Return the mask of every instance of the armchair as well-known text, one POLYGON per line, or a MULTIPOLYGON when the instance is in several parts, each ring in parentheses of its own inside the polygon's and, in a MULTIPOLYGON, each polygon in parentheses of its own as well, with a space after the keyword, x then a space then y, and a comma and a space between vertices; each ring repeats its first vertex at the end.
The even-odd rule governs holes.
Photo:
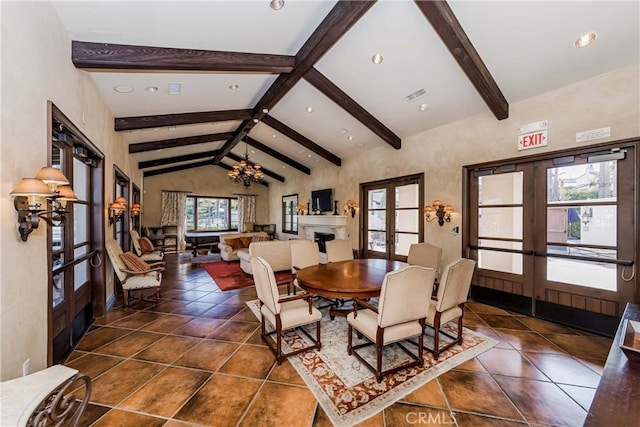
POLYGON ((251 260, 257 294, 260 301, 261 323, 261 336, 275 355, 278 366, 288 357, 316 348, 321 350, 320 329, 321 312, 312 306, 312 294, 301 294, 290 296, 280 296, 273 271, 267 262, 262 257, 253 257, 251 260), (314 343, 312 345, 285 353, 282 350, 282 337, 283 331, 298 328, 314 343), (306 330, 301 327, 312 323, 316 323, 316 338, 314 339, 306 330), (276 329, 272 332, 266 333, 266 325, 267 321, 276 329), (276 347, 274 348, 272 343, 268 336, 276 333, 276 347))
POLYGON ((105 247, 115 273, 122 285, 124 301, 124 306, 127 307, 129 303, 130 292, 147 289, 155 289, 156 302, 159 300, 159 290, 162 278, 162 271, 164 271, 164 262, 157 262, 148 264, 130 252, 124 254, 117 241, 113 239, 108 239, 105 244, 105 247))
POLYGON ((435 270, 418 266, 407 266, 401 269, 387 273, 384 279, 377 309, 366 301, 355 299, 353 311, 347 315, 348 329, 348 355, 354 355, 369 369, 375 373, 377 381, 381 382, 384 375, 403 369, 415 366, 422 366, 424 362, 423 355, 424 346, 423 333, 425 322, 425 310, 429 308, 430 288, 435 276, 435 270), (395 343, 413 359, 389 369, 383 370, 382 355, 384 346, 395 343), (376 345, 376 365, 374 369, 356 350, 371 345, 376 345), (412 353, 400 342, 418 336, 418 343, 417 354, 412 353), (364 344, 353 345, 353 332, 354 328, 368 340, 364 344), (358 306, 365 309, 359 311, 358 306))
POLYGON ((131 228, 130 232, 131 240, 136 254, 145 261, 149 262, 162 261, 164 257, 164 252, 156 249, 163 249, 163 246, 153 246, 153 244, 147 237, 147 245, 145 246, 144 242, 137 231, 131 228), (147 247, 149 243, 151 243, 151 247, 147 247))
POLYGON ((466 301, 474 271, 475 265, 475 261, 467 259, 461 258, 447 265, 444 270, 440 284, 439 283, 436 299, 431 299, 428 309, 426 323, 430 326, 434 328, 434 347, 431 351, 437 361, 441 352, 462 341, 462 324, 464 312, 464 304, 466 301), (457 318, 458 333, 455 337, 440 330, 441 325, 446 323, 457 318), (439 347, 439 337, 440 333, 452 338, 452 342, 443 347, 439 347))

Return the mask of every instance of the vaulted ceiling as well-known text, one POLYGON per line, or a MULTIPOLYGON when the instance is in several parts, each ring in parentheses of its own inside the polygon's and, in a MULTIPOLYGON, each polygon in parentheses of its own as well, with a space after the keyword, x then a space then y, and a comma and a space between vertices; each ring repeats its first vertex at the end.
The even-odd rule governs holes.
POLYGON ((267 183, 309 174, 320 164, 341 165, 343 158, 383 145, 402 150, 402 139, 444 124, 486 111, 498 122, 509 117, 509 105, 527 98, 640 60, 640 4, 636 2, 608 2, 368 1, 287 1, 281 10, 271 10, 268 0, 256 1, 82 1, 54 1, 54 5, 73 42, 71 59, 76 67, 90 72, 101 94, 116 118, 113 129, 122 133, 131 153, 147 176, 207 165, 227 168, 249 149, 251 159, 264 165, 267 183), (573 44, 580 35, 592 31, 598 35, 595 44, 578 50, 573 44), (170 86, 178 83, 180 94, 169 94, 170 86), (373 55, 382 55, 382 63, 373 64, 373 55))

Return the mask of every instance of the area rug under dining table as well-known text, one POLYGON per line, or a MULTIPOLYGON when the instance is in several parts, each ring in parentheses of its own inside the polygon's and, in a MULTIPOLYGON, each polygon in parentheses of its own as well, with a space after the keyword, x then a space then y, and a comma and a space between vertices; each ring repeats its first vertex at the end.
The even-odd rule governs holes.
MULTIPOLYGON (((238 289, 255 285, 252 276, 243 272, 238 261, 226 262, 228 261, 218 261, 214 262, 203 262, 202 266, 212 278, 221 290, 226 291, 234 289, 238 289)), ((278 284, 284 284, 291 281, 294 275, 289 271, 275 272, 275 277, 278 284)))
MULTIPOLYGON (((441 354, 439 360, 435 361, 431 353, 424 351, 425 366, 405 369, 384 377, 381 383, 377 383, 375 375, 354 357, 347 354, 347 324, 344 318, 329 319, 328 308, 324 308, 321 324, 321 334, 322 347, 321 351, 313 350, 287 358, 312 392, 334 425, 339 426, 348 426, 356 424, 372 416, 438 376, 492 348, 498 342, 466 328, 463 329, 463 343, 454 346, 441 354)), ((396 346, 386 346, 383 355, 383 365, 384 369, 404 363, 409 357, 396 346)), ((283 349, 286 353, 291 349, 309 345, 310 341, 305 335, 294 331, 287 331, 284 335, 283 349)), ((360 349, 360 353, 375 367, 375 346, 360 349)), ((260 318, 258 299, 246 303, 256 317, 260 318)), ((433 330, 426 328, 425 337, 425 346, 431 348, 433 344, 433 330)), ((448 323, 442 328, 454 336, 458 327, 448 323)), ((451 340, 441 334, 441 346, 451 340)), ((313 335, 316 327, 310 324, 308 331, 313 335)), ((354 336, 355 343, 362 342, 354 336)))

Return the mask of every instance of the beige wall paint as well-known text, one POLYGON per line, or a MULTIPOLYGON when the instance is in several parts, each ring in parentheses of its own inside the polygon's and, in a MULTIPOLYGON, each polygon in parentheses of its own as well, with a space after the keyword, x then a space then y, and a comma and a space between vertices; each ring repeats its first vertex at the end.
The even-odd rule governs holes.
POLYGON ((231 184, 225 169, 213 165, 144 178, 144 189, 142 209, 143 213, 142 222, 144 226, 159 226, 161 218, 161 190, 190 191, 192 195, 205 196, 231 196, 235 194, 256 194, 256 217, 257 223, 265 223, 269 221, 269 188, 262 185, 253 185, 248 188, 241 185, 231 184))
MULTIPOLYGON (((0 2, 1 53, 0 188, 0 353, 0 379, 4 380, 20 376, 23 360, 30 359, 32 372, 46 368, 47 359, 47 322, 48 288, 46 236, 47 227, 44 223, 30 235, 27 242, 21 242, 17 230, 17 216, 9 192, 22 177, 33 177, 41 167, 47 164, 48 143, 47 126, 47 100, 51 101, 105 154, 105 204, 113 199, 113 165, 117 164, 135 184, 142 185, 142 176, 126 151, 126 145, 120 136, 113 132, 113 116, 101 99, 89 74, 75 69, 71 62, 71 42, 50 3, 44 2, 0 2)), ((114 293, 111 267, 107 265, 108 270, 107 299, 114 293)), ((113 230, 108 224, 106 210, 104 220, 107 237, 111 237, 113 230)))
MULTIPOLYGON (((358 199, 360 183, 418 173, 425 173, 425 201, 430 204, 435 198, 453 205, 458 211, 453 214, 452 222, 440 228, 435 222, 425 224, 425 241, 443 247, 443 263, 447 263, 461 255, 461 235, 453 236, 449 233, 452 227, 461 225, 462 183, 462 166, 471 164, 553 151, 583 145, 575 142, 575 132, 611 126, 611 140, 640 136, 640 70, 638 65, 626 67, 510 105, 510 117, 500 122, 489 112, 462 120, 404 139, 400 151, 386 146, 373 149, 345 158, 341 168, 331 165, 312 168, 311 179, 299 179, 290 176, 285 183, 272 186, 270 204, 271 222, 278 221, 281 216, 280 198, 284 194, 299 193, 299 200, 306 202, 312 190, 331 187, 340 206, 346 199, 358 199), (549 120, 549 147, 518 152, 516 143, 519 126, 541 120, 549 120)), ((354 248, 358 245, 358 217, 348 220, 348 232, 354 248)), ((604 138, 594 143, 606 142, 604 138)))

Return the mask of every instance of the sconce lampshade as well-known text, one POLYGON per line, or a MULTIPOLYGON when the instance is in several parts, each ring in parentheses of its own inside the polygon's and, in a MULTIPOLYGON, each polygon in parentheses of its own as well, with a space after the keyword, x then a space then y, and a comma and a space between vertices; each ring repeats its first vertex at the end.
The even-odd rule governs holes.
POLYGON ((15 196, 52 196, 52 191, 42 180, 34 178, 22 178, 20 182, 16 186, 10 193, 10 195, 15 196))
POLYGON ((58 200, 71 201, 77 201, 78 197, 70 186, 61 186, 63 187, 58 187, 58 200))
POLYGON ((119 197, 114 200, 114 204, 118 203, 126 206, 127 202, 125 198, 121 196, 122 197, 119 197))
POLYGON ((454 210, 453 206, 448 204, 449 205, 445 205, 444 211, 449 213, 454 211, 454 210))
POLYGON ((44 182, 45 184, 50 185, 62 186, 70 184, 68 180, 60 170, 52 167, 42 167, 38 173, 35 178, 40 180, 44 182))
POLYGON ((126 208, 124 204, 116 202, 113 202, 109 207, 110 210, 117 211, 124 211, 126 208))

